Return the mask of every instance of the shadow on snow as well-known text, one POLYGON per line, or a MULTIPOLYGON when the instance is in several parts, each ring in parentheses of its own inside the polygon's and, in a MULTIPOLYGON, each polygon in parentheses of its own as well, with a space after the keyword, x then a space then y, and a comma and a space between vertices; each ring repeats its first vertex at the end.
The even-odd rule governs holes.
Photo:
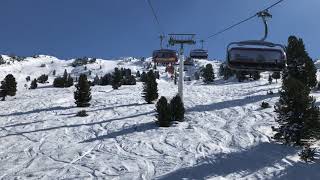
POLYGON ((8 135, 2 136, 0 138, 2 138, 12 136, 27 134, 39 132, 43 132, 51 130, 55 130, 65 128, 74 128, 82 126, 92 126, 97 124, 101 124, 109 122, 116 121, 133 118, 145 115, 149 115, 154 114, 154 111, 149 111, 151 112, 147 112, 133 115, 119 118, 115 118, 102 121, 96 122, 86 123, 74 124, 70 125, 66 125, 51 127, 46 128, 42 129, 33 130, 29 131, 24 131, 12 133, 6 134, 8 135))
POLYGON ((149 123, 145 123, 132 126, 129 127, 121 130, 119 131, 112 132, 108 134, 104 135, 89 139, 85 140, 79 143, 85 143, 92 142, 96 141, 101 140, 112 138, 116 138, 116 137, 125 135, 130 134, 136 132, 143 132, 154 129, 158 128, 158 126, 153 122, 147 122, 149 123))
POLYGON ((285 158, 298 152, 295 148, 278 144, 262 143, 254 147, 245 151, 228 154, 219 154, 199 160, 200 162, 194 166, 179 169, 168 174, 157 178, 159 180, 171 180, 187 178, 188 179, 204 179, 207 177, 225 177, 231 174, 236 173, 237 176, 245 177, 251 175, 264 168, 277 168, 279 164, 285 166, 284 170, 270 174, 265 178, 270 178, 269 176, 274 176, 271 178, 287 179, 320 179, 320 173, 315 173, 320 169, 320 165, 315 163, 313 164, 307 164, 300 162, 293 162, 285 158))
POLYGON ((279 96, 275 94, 273 95, 263 95, 249 96, 242 99, 237 99, 226 101, 225 101, 214 103, 207 105, 197 105, 188 109, 187 108, 187 112, 194 112, 192 111, 200 112, 207 111, 220 110, 228 108, 230 108, 238 106, 245 106, 245 105, 257 102, 270 98, 277 96, 279 96))

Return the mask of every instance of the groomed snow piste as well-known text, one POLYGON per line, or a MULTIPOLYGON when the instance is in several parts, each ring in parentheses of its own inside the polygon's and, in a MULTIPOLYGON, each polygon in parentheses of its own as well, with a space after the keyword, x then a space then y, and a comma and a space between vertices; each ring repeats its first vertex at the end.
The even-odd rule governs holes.
MULTIPOLYGON (((2 80, 8 73, 12 73, 18 81, 18 91, 16 97, 8 97, 6 101, 0 103, 0 179, 154 179, 239 179, 320 179, 320 162, 308 164, 301 162, 298 155, 299 148, 276 144, 272 139, 273 133, 270 126, 276 125, 274 108, 261 109, 260 105, 264 101, 273 106, 280 96, 277 94, 282 82, 267 84, 268 73, 263 74, 262 80, 239 83, 234 80, 224 81, 218 78, 213 84, 205 85, 200 81, 185 82, 184 96, 186 111, 185 122, 178 123, 169 128, 159 128, 155 123, 155 104, 146 104, 141 96, 142 88, 142 83, 138 82, 136 86, 121 86, 119 90, 114 90, 109 86, 92 86, 92 99, 90 108, 76 108, 73 97, 74 87, 61 89, 52 87, 53 76, 51 71, 56 70, 58 75, 62 75, 65 69, 74 74, 80 73, 82 69, 75 69, 68 65, 73 61, 63 61, 53 57, 43 56, 37 58, 28 58, 23 62, 0 66, 0 79, 2 80), (37 77, 43 74, 49 74, 49 84, 39 85, 38 89, 28 90, 24 87, 26 76, 37 77), (89 117, 76 117, 75 114, 82 109, 87 109, 89 117), (275 95, 266 95, 269 90, 274 91, 275 95), (39 67, 44 63, 46 67, 39 67)), ((114 67, 122 67, 131 68, 133 72, 137 70, 143 71, 143 65, 139 60, 126 61, 122 60, 114 61, 98 60, 96 64, 88 65, 88 69, 92 70, 92 77, 112 71, 114 67)), ((171 81, 166 78, 161 67, 161 77, 158 81, 159 95, 171 99, 177 92, 177 86, 171 81)), ((213 61, 200 61, 199 64, 213 63, 215 70, 219 67, 219 62, 213 61)), ((315 92, 314 97, 320 97, 320 94, 315 92)))

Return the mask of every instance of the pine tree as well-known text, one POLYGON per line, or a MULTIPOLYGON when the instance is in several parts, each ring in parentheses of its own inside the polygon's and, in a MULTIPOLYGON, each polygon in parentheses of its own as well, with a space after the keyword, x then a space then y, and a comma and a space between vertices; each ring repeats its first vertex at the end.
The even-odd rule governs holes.
POLYGON ((261 78, 260 73, 256 71, 257 72, 253 72, 252 75, 254 80, 259 80, 261 78))
POLYGON ((141 82, 145 82, 146 80, 147 75, 145 74, 147 73, 143 72, 142 73, 140 78, 141 82))
POLYGON ((76 103, 77 107, 86 107, 90 106, 91 95, 91 91, 90 86, 88 82, 87 77, 85 74, 81 74, 79 78, 78 84, 74 87, 76 87, 76 91, 74 93, 75 105, 76 103))
POLYGON ((183 121, 184 119, 185 110, 184 105, 180 96, 178 95, 176 95, 170 102, 170 108, 171 120, 174 121, 183 121))
POLYGON ((38 87, 37 80, 38 79, 35 79, 31 82, 30 89, 36 89, 38 87))
POLYGON ((214 81, 215 77, 213 69, 212 64, 208 64, 204 67, 206 68, 203 68, 202 73, 203 79, 204 77, 204 82, 208 84, 209 84, 209 83, 214 81))
POLYGON ((272 84, 272 80, 273 80, 270 74, 269 75, 268 80, 269 84, 272 84))
POLYGON ((272 74, 272 78, 275 79, 276 79, 276 82, 277 84, 277 80, 281 78, 280 72, 273 72, 272 74))
POLYGON ((5 97, 8 96, 15 96, 16 94, 17 88, 17 84, 15 79, 13 75, 12 74, 8 74, 1 83, 0 90, 0 97, 2 97, 2 101, 5 101, 5 97))
POLYGON ((69 87, 73 86, 74 82, 73 84, 73 79, 70 74, 69 74, 67 78, 67 81, 65 83, 65 87, 69 87))
POLYGON ((56 70, 53 70, 52 75, 55 76, 56 74, 56 70))
POLYGON ((101 84, 101 80, 98 75, 96 75, 93 81, 93 84, 96 85, 100 85, 101 84))
POLYGON ((162 96, 159 100, 156 105, 156 108, 158 123, 160 127, 169 127, 170 125, 170 112, 168 103, 166 98, 162 96))
POLYGON ((27 76, 26 79, 27 83, 28 82, 31 80, 30 76, 27 76))
POLYGON ((280 98, 278 103, 276 104, 275 109, 278 115, 277 120, 280 126, 281 127, 275 130, 278 131, 276 137, 284 139, 286 143, 292 143, 301 144, 301 139, 305 139, 320 138, 320 131, 319 110, 315 103, 314 97, 309 96, 311 87, 313 86, 313 78, 314 74, 305 72, 307 71, 306 65, 308 60, 307 53, 304 47, 303 41, 291 35, 288 40, 287 55, 288 59, 287 62, 288 66, 283 73, 282 90, 280 93, 280 98))
POLYGON ((65 84, 67 82, 68 78, 68 73, 66 69, 64 71, 63 77, 65 84))
POLYGON ((136 77, 139 78, 140 78, 141 74, 140 75, 140 71, 137 71, 136 73, 136 77))
POLYGON ((42 76, 41 74, 41 76, 37 78, 37 82, 41 83, 42 84, 47 83, 48 79, 48 75, 43 74, 42 76))
POLYGON ((288 73, 295 78, 306 84, 309 88, 311 88, 315 87, 317 83, 316 76, 316 69, 314 63, 310 57, 309 56, 305 48, 305 46, 302 39, 298 39, 298 38, 294 36, 290 36, 288 39, 287 54, 287 59, 288 71, 283 72, 283 79, 285 79, 288 75, 288 73))
POLYGON ((154 73, 151 69, 147 74, 146 76, 146 80, 143 84, 143 93, 142 93, 145 100, 148 104, 150 104, 155 100, 158 98, 158 92, 156 78, 154 73))
POLYGON ((114 69, 114 70, 112 82, 112 88, 114 89, 118 89, 121 85, 122 78, 121 71, 117 68, 114 69))

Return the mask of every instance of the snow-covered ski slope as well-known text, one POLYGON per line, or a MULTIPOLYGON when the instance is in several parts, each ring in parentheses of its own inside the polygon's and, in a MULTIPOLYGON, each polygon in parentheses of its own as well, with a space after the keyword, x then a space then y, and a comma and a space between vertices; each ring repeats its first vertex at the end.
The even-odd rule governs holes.
MULTIPOLYGON (((109 86, 92 86, 92 96, 91 107, 85 108, 90 116, 81 118, 74 115, 82 108, 75 108, 73 96, 74 87, 62 89, 52 88, 52 71, 56 70, 58 75, 62 75, 64 69, 75 74, 81 70, 68 66, 73 61, 63 61, 53 57, 44 56, 37 58, 29 58, 24 62, 0 66, 0 79, 4 78, 6 74, 11 73, 17 78, 19 88, 16 97, 8 97, 6 101, 0 103, 0 179, 154 179, 233 179, 320 179, 319 163, 306 164, 300 161, 298 155, 298 148, 273 143, 271 126, 276 124, 274 119, 275 115, 273 108, 261 109, 260 104, 264 101, 273 106, 278 98, 278 90, 281 86, 280 82, 268 85, 266 73, 260 81, 255 81, 239 83, 234 80, 226 81, 219 79, 213 84, 205 85, 200 81, 185 82, 185 99, 186 115, 185 122, 178 123, 169 128, 159 128, 155 123, 155 104, 146 104, 141 96, 142 86, 140 82, 135 86, 121 86, 119 90, 114 90, 109 86), (30 75, 32 80, 42 74, 50 74, 49 84, 42 85, 36 90, 26 90, 24 86, 26 76, 30 75), (274 91, 275 95, 266 95, 269 90, 274 91), (47 67, 39 67, 44 63, 47 67)), ((143 65, 139 60, 125 61, 121 60, 117 61, 98 60, 96 64, 88 65, 88 69, 92 70, 92 78, 97 74, 101 75, 107 72, 111 72, 114 67, 123 67, 143 71, 143 65)), ((159 67, 162 76, 158 82, 159 95, 171 98, 177 93, 177 86, 164 75, 163 68, 159 67)), ((211 61, 216 71, 219 66, 219 62, 211 61)), ((198 65, 204 65, 209 61, 199 61, 198 65)), ((315 97, 320 97, 319 93, 313 93, 315 97)))

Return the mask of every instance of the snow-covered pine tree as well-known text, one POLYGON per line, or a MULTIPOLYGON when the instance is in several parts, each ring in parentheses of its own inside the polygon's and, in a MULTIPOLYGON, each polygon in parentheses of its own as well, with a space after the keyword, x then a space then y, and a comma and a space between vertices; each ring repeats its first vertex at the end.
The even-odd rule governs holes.
POLYGON ((56 70, 53 70, 52 75, 55 76, 56 74, 56 70))
POLYGON ((180 96, 178 95, 176 95, 170 102, 170 108, 171 120, 174 121, 183 121, 184 119, 185 110, 184 105, 180 96))
POLYGON ((278 138, 283 138, 286 143, 290 143, 301 144, 301 139, 309 140, 313 138, 320 138, 320 133, 319 108, 315 104, 315 100, 313 97, 309 96, 312 85, 312 79, 311 74, 307 75, 305 65, 308 60, 306 52, 302 40, 295 37, 291 36, 288 41, 287 56, 288 54, 288 65, 284 71, 283 74, 282 90, 280 93, 280 97, 279 101, 276 105, 275 108, 277 115, 277 120, 280 126, 277 130, 278 132, 276 136, 278 138))
POLYGON ((31 82, 30 89, 36 89, 38 87, 37 80, 38 79, 35 79, 31 82))
POLYGON ((67 79, 65 83, 65 87, 69 87, 73 86, 74 82, 73 83, 73 79, 70 74, 68 74, 67 79))
POLYGON ((170 125, 170 111, 168 103, 166 98, 162 96, 159 100, 156 105, 156 108, 158 123, 160 127, 169 127, 170 125))
POLYGON ((122 78, 121 71, 117 68, 115 68, 114 71, 111 84, 112 84, 112 88, 114 89, 118 89, 121 85, 122 78))
POLYGON ((214 81, 215 77, 213 69, 212 64, 208 64, 205 66, 206 67, 202 69, 202 77, 204 78, 204 82, 208 84, 209 84, 209 83, 214 81))
POLYGON ((147 76, 145 72, 142 72, 141 77, 140 78, 141 82, 145 82, 146 80, 146 76, 147 76))
POLYGON ((8 74, 1 83, 0 90, 0 97, 2 97, 2 101, 5 101, 5 97, 8 96, 14 96, 16 95, 17 87, 17 83, 14 76, 12 74, 8 74))
POLYGON ((76 103, 77 107, 86 107, 90 106, 90 103, 89 103, 92 97, 91 96, 91 91, 89 83, 85 74, 81 74, 79 78, 78 84, 75 85, 76 89, 76 91, 74 93, 75 105, 76 103))
POLYGON ((146 77, 146 81, 143 84, 143 94, 142 92, 143 97, 148 104, 150 104, 155 100, 158 98, 158 90, 157 86, 156 77, 153 71, 151 70, 147 73, 146 77))

